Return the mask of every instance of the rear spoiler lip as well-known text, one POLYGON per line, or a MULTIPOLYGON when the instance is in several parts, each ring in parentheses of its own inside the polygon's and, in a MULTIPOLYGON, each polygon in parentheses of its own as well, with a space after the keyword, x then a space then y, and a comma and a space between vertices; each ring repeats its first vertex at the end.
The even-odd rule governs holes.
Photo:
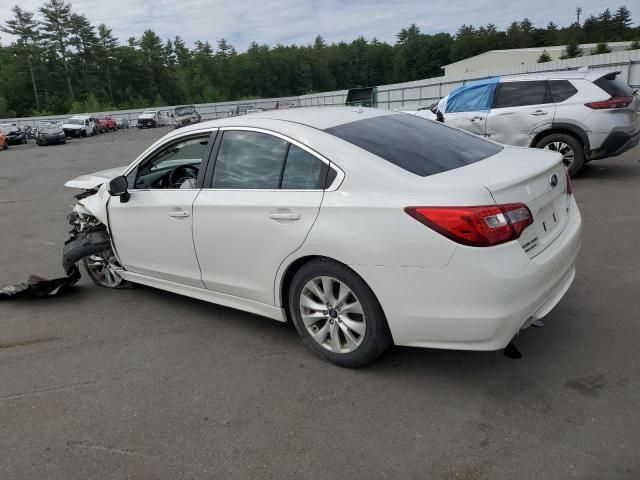
POLYGON ((585 76, 585 79, 593 82, 601 78, 606 77, 611 77, 607 79, 613 80, 618 75, 622 73, 620 70, 589 70, 585 76))

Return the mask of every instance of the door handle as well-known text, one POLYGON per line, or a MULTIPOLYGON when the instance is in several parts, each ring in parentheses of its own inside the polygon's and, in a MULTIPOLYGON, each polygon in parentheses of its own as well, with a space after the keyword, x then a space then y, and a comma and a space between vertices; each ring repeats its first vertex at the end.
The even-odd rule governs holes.
POLYGON ((271 219, 278 220, 288 220, 292 221, 301 219, 300 218, 300 214, 298 213, 291 212, 287 213, 270 213, 269 216, 271 219))
POLYGON ((179 211, 171 211, 169 214, 170 217, 176 218, 180 218, 189 217, 190 213, 188 211, 184 211, 183 210, 179 211))
POLYGON ((546 111, 541 110, 537 110, 533 112, 532 115, 537 116, 547 115, 549 113, 546 111))
POLYGON ((476 122, 484 120, 484 117, 476 116, 471 119, 471 122, 477 123, 476 122))

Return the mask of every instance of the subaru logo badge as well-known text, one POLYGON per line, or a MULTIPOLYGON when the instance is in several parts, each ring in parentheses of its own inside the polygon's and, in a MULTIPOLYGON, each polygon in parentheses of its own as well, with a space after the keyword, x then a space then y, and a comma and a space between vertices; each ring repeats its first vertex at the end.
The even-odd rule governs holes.
POLYGON ((552 188, 556 187, 558 184, 558 177, 556 174, 552 174, 550 178, 550 184, 552 188))

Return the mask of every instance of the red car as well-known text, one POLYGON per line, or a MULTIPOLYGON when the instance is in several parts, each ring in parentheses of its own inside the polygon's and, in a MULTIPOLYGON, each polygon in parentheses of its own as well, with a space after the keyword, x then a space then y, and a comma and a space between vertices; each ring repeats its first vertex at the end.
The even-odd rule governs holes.
POLYGON ((106 131, 111 130, 116 131, 117 127, 116 121, 114 117, 110 115, 102 115, 98 117, 99 120, 101 125, 106 131))

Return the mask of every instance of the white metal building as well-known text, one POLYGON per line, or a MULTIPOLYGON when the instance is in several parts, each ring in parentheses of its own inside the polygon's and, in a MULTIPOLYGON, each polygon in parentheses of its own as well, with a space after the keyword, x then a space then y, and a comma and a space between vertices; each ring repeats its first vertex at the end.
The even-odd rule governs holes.
MULTIPOLYGON (((565 54, 566 46, 556 46, 500 50, 492 50, 442 67, 446 77, 473 77, 476 73, 484 71, 490 68, 513 67, 522 65, 535 64, 544 50, 548 52, 553 61, 559 60, 561 56, 565 54)), ((632 42, 612 42, 607 44, 611 52, 625 51, 632 42)), ((580 45, 584 56, 588 56, 597 44, 593 43, 580 45)))

